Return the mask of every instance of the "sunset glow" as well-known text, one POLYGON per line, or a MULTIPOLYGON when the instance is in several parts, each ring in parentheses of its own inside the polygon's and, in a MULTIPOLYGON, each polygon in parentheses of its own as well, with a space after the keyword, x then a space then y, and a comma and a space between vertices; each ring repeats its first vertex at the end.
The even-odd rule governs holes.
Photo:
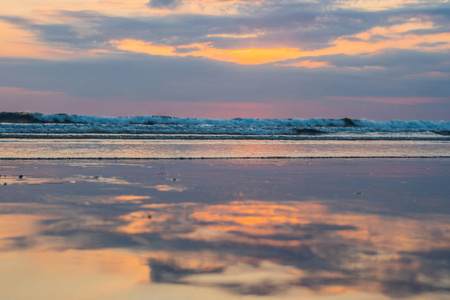
POLYGON ((326 2, 301 0, 273 1, 209 0, 135 0, 129 1, 27 0, 19 3, 7 0, 0 16, 0 75, 4 79, 1 84, 0 99, 8 110, 27 110, 48 113, 56 112, 119 115, 164 113, 168 115, 224 118, 237 117, 347 117, 377 119, 444 119, 450 104, 448 79, 450 72, 450 26, 448 11, 450 2, 446 0, 422 1, 418 0, 396 1, 335 0, 326 2), (261 111, 238 107, 244 103, 278 108, 261 111), (57 93, 58 97, 42 101, 40 91, 57 93), (37 92, 26 95, 10 94, 10 88, 37 92), (345 113, 329 105, 328 99, 334 99, 333 104, 347 108, 345 113), (220 104, 230 106, 228 112, 212 108, 220 104), (442 99, 438 102, 416 102, 420 99, 442 99), (36 78, 46 78, 40 86, 36 78), (380 99, 376 101, 360 101, 356 99, 380 99), (92 78, 84 80, 85 74, 92 74, 92 78), (293 112, 291 105, 302 108, 293 112), (393 99, 412 99, 399 102, 393 99))

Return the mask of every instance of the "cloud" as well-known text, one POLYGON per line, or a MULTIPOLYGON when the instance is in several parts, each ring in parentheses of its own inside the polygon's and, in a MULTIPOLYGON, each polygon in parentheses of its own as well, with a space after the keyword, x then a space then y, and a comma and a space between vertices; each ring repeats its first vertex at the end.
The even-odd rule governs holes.
POLYGON ((442 71, 448 68, 447 64, 449 63, 448 53, 430 53, 419 51, 398 49, 400 50, 389 49, 375 55, 368 55, 364 54, 356 55, 349 55, 341 54, 314 58, 320 60, 324 60, 337 67, 350 67, 361 68, 368 67, 389 68, 393 70, 397 69, 397 73, 403 73, 408 74, 433 70, 440 70, 442 71), (407 68, 402 70, 396 67, 407 68))
MULTIPOLYGON (((74 104, 79 98, 106 103, 128 101, 141 109, 145 103, 158 103, 165 108, 172 104, 192 103, 195 108, 206 102, 212 103, 207 110, 213 110, 219 104, 262 105, 257 111, 263 111, 278 101, 289 103, 291 110, 298 105, 308 103, 308 107, 298 111, 325 113, 327 105, 346 104, 359 111, 364 111, 359 102, 381 109, 394 104, 388 99, 431 99, 448 96, 450 89, 446 81, 450 72, 450 11, 447 4, 440 1, 377 1, 376 5, 369 1, 309 1, 271 0, 266 1, 216 0, 152 0, 138 11, 136 2, 128 3, 126 9, 121 6, 103 6, 71 8, 67 10, 43 10, 38 14, 8 15, 0 16, 0 27, 5 37, 0 43, 0 57, 10 58, 0 61, 0 80, 3 86, 60 93, 71 98, 74 104), (370 102, 354 99, 377 99, 370 102)), ((428 103, 430 108, 428 115, 442 104, 428 103)), ((42 95, 36 94, 30 96, 42 100, 42 95)), ((412 114, 413 108, 408 106, 407 111, 412 114)), ((226 108, 234 112, 235 106, 226 108)), ((14 99, 10 92, 7 99, 14 99)))
POLYGON ((146 5, 152 8, 160 8, 173 9, 180 5, 181 1, 182 0, 150 0, 146 5))
MULTIPOLYGON (((166 16, 116 17, 101 14, 97 12, 73 11, 57 11, 57 23, 48 22, 44 23, 22 18, 5 17, 4 20, 34 33, 43 41, 61 50, 79 53, 97 50, 96 54, 116 52, 114 48, 153 55, 161 55, 161 49, 167 56, 197 56, 242 64, 262 64, 282 61, 309 56, 315 57, 338 54, 357 55, 363 53, 375 53, 388 49, 416 49, 424 51, 439 51, 449 49, 450 36, 442 19, 446 17, 445 13, 439 13, 434 10, 422 10, 404 9, 396 11, 378 12, 365 12, 346 10, 324 10, 323 4, 282 2, 276 3, 270 1, 260 5, 242 5, 252 13, 242 13, 234 15, 216 15, 180 13, 166 16), (60 18, 70 20, 61 24, 60 18)), ((160 3, 170 6, 179 2, 170 1, 160 3)), ((289 64, 303 68, 304 64, 289 64)))
POLYGON ((380 56, 355 56, 341 55, 312 58, 307 56, 306 61, 315 62, 325 61, 336 68, 301 68, 279 67, 268 65, 236 65, 190 56, 151 56, 128 53, 119 60, 114 58, 97 60, 61 61, 52 62, 35 60, 0 61, 0 80, 4 86, 20 87, 30 90, 42 90, 59 92, 78 97, 89 98, 101 98, 115 100, 141 101, 222 102, 246 102, 267 103, 275 99, 287 101, 317 100, 328 96, 355 97, 447 97, 450 93, 450 85, 433 83, 438 79, 432 78, 427 79, 407 77, 413 74, 422 74, 433 71, 448 72, 448 55, 437 53, 430 54, 413 51, 396 51, 392 50, 380 56))
POLYGON ((437 42, 433 43, 424 42, 417 44, 417 46, 422 47, 427 47, 431 48, 439 46, 447 45, 449 43, 447 42, 437 42))

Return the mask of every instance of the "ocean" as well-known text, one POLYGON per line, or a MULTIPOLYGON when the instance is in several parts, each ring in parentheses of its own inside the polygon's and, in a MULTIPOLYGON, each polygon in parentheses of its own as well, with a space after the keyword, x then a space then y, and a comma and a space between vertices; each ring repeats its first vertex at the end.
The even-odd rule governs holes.
POLYGON ((374 121, 362 119, 257 119, 250 118, 216 119, 181 118, 162 116, 108 117, 58 114, 48 115, 38 113, 2 112, 0 116, 0 146, 2 150, 0 158, 5 159, 138 159, 241 158, 396 158, 400 157, 419 158, 439 158, 450 157, 450 122, 416 121, 374 121))

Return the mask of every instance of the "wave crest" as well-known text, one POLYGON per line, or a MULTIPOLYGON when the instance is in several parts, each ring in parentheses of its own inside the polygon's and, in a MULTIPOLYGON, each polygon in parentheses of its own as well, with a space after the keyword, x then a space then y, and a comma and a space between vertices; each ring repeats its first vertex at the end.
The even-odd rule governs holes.
POLYGON ((363 128, 379 130, 398 129, 433 130, 446 131, 450 130, 450 122, 441 121, 437 122, 433 121, 424 121, 420 120, 408 121, 390 120, 392 121, 375 121, 364 119, 353 119, 349 118, 337 119, 319 118, 305 119, 297 118, 275 119, 238 118, 230 119, 211 119, 189 118, 181 118, 166 116, 136 116, 118 117, 59 114, 47 114, 27 112, 0 112, 0 123, 35 123, 47 124, 51 123, 64 124, 114 125, 176 125, 217 126, 238 126, 255 127, 255 128, 267 126, 276 127, 296 127, 297 129, 308 128, 332 128, 336 127, 347 128, 363 128))

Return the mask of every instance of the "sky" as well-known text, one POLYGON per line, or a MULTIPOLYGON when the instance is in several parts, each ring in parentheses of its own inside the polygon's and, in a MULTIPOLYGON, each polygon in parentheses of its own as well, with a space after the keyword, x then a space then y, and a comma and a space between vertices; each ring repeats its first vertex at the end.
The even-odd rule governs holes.
POLYGON ((450 120, 450 0, 145 0, 2 0, 0 15, 0 111, 30 111, 34 112, 121 116, 128 115, 166 115, 182 117, 217 118, 251 117, 258 118, 364 118, 376 120, 450 120))

